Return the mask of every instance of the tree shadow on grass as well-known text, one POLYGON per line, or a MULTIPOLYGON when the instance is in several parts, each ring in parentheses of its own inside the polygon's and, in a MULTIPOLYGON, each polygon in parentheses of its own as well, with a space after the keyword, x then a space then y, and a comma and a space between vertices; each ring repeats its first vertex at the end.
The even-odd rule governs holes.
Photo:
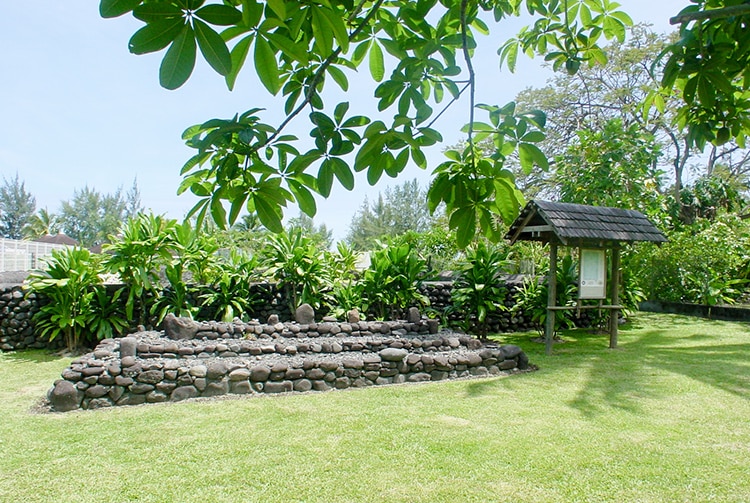
MULTIPOLYGON (((667 375, 680 375, 746 400, 750 400, 750 325, 673 315, 642 315, 622 328, 618 349, 608 349, 608 335, 582 330, 564 332, 563 342, 555 344, 552 357, 544 355, 544 344, 532 342, 533 333, 500 335, 501 343, 521 345, 533 364, 537 364, 546 373, 545 382, 553 383, 557 380, 579 379, 578 390, 567 403, 588 418, 616 408, 636 415, 643 411, 642 400, 660 398, 668 399, 674 393, 664 381, 667 375), (571 375, 572 370, 581 376, 571 375)), ((502 379, 476 380, 467 386, 467 395, 472 397, 488 394, 506 385, 502 379)))
POLYGON ((644 398, 667 397, 670 393, 659 380, 664 373, 680 375, 750 401, 750 336, 747 343, 738 342, 739 337, 723 337, 723 330, 742 330, 744 326, 725 322, 715 322, 673 317, 664 328, 639 329, 624 335, 619 349, 590 356, 587 380, 570 404, 586 416, 594 416, 606 407, 620 408, 636 413, 640 410, 639 401, 644 398), (688 333, 681 334, 680 330, 683 325, 688 333))

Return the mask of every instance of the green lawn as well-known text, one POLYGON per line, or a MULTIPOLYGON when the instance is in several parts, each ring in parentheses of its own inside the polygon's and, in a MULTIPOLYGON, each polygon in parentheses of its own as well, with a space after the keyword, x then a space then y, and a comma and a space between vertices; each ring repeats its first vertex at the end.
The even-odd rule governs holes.
POLYGON ((33 414, 29 411, 69 362, 40 352, 0 353, 0 502, 192 502, 276 502, 299 501, 342 502, 597 502, 750 502, 750 325, 642 313, 621 332, 619 350, 607 350, 608 336, 569 332, 550 358, 526 333, 502 338, 523 347, 540 371, 511 377, 374 388, 317 394, 132 407, 61 414, 33 414))

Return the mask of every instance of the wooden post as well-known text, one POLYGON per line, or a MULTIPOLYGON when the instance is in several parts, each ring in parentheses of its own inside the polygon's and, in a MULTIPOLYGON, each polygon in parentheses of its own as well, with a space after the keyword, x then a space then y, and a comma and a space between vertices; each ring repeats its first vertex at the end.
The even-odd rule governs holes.
POLYGON ((556 307, 556 284, 557 254, 557 244, 550 241, 550 267, 548 277, 548 289, 547 312, 545 330, 545 346, 547 355, 552 355, 556 310, 550 308, 556 307))
MULTIPOLYGON (((613 306, 619 305, 619 285, 620 263, 620 249, 616 245, 612 250, 612 262, 611 275, 610 292, 611 302, 613 306)), ((619 309, 614 308, 610 310, 610 339, 609 348, 614 349, 617 347, 618 333, 619 309)))

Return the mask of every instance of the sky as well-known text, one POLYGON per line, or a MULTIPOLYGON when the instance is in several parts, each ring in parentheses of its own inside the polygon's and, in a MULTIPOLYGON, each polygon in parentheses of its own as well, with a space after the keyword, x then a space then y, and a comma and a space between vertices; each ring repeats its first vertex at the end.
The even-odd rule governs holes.
MULTIPOLYGON (((11 180, 17 173, 35 199, 38 207, 58 212, 61 201, 72 199, 74 192, 87 186, 102 193, 114 193, 120 186, 125 193, 136 179, 145 209, 180 220, 198 200, 189 193, 176 196, 182 164, 195 152, 184 145, 180 135, 189 126, 213 118, 227 118, 254 107, 265 108, 264 122, 280 123, 283 101, 269 97, 247 65, 232 93, 227 90, 223 79, 199 59, 191 79, 177 91, 167 91, 158 85, 158 68, 164 52, 142 56, 131 55, 126 47, 130 36, 143 24, 129 16, 106 20, 99 17, 97 0, 39 0, 33 3, 6 0, 0 8, 0 176, 11 180)), ((429 183, 430 171, 445 159, 441 151, 463 139, 459 128, 468 121, 468 105, 464 101, 457 104, 434 125, 443 135, 444 142, 430 149, 427 156, 429 168, 425 171, 410 165, 397 180, 385 178, 373 188, 360 175, 352 192, 336 184, 329 200, 318 200, 318 212, 313 222, 332 228, 335 240, 344 239, 352 218, 367 197, 372 200, 387 187, 417 178, 424 187, 429 183)), ((551 74, 539 58, 531 60, 520 55, 518 68, 514 75, 499 67, 496 48, 524 24, 518 20, 492 27, 490 37, 481 37, 474 64, 477 71, 477 103, 501 105, 513 100, 517 93, 527 87, 542 87, 551 74)), ((688 0, 620 0, 623 9, 637 22, 649 22, 658 33, 674 31, 667 20, 689 4, 688 0)), ((371 85, 366 78, 351 78, 350 94, 342 99, 371 111, 371 85)), ((305 120, 292 124, 291 132, 301 138, 309 138, 305 120)), ((291 206, 285 215, 295 217, 299 212, 291 206)))

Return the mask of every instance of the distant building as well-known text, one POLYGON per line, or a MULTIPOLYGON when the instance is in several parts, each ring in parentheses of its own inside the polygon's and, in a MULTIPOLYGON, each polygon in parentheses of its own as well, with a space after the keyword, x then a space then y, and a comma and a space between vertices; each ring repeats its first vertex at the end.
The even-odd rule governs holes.
POLYGON ((54 244, 70 246, 77 246, 79 243, 74 239, 70 237, 63 233, 59 233, 55 235, 49 235, 49 234, 35 240, 34 241, 38 242, 54 244))

